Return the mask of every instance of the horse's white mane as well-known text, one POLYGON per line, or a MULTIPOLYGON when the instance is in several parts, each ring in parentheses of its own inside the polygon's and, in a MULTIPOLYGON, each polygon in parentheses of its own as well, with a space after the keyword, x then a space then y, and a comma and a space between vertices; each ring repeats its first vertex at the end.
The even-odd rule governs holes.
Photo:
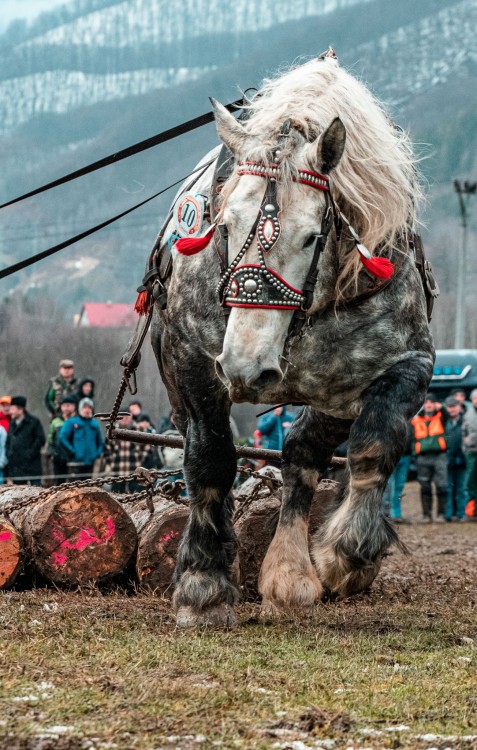
MULTIPOLYGON (((332 174, 335 198, 339 207, 359 232, 363 242, 372 253, 380 245, 380 252, 385 254, 395 245, 397 237, 414 228, 416 212, 421 196, 411 144, 407 134, 394 126, 382 106, 365 86, 341 67, 333 57, 324 57, 294 68, 274 79, 266 79, 250 106, 250 116, 245 127, 264 146, 261 154, 254 149, 254 156, 266 161, 271 144, 275 146, 278 133, 285 119, 292 118, 292 123, 311 141, 326 129, 338 115, 346 126, 347 136, 345 150, 340 162, 332 174)), ((356 253, 351 253, 338 281, 339 286, 356 276, 359 265, 356 253)))

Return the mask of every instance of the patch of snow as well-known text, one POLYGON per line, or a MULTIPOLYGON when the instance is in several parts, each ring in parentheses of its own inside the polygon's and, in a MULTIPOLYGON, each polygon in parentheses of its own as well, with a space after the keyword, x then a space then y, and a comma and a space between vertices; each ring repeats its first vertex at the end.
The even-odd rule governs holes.
POLYGON ((395 726, 386 727, 383 731, 392 732, 401 732, 410 730, 410 727, 406 725, 399 725, 395 726))

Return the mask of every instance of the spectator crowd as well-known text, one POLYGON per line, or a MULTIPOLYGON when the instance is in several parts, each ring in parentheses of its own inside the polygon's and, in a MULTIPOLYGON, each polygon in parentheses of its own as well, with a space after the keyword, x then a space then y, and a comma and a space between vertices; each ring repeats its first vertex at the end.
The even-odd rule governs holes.
MULTIPOLYGON (((46 473, 51 483, 58 485, 77 477, 85 478, 101 472, 114 477, 128 477, 139 467, 175 470, 174 478, 182 478, 183 450, 176 448, 157 448, 153 445, 123 440, 104 440, 100 424, 94 417, 95 379, 88 375, 77 381, 73 359, 61 359, 58 373, 49 380, 44 401, 50 420, 46 437, 40 419, 27 411, 27 399, 24 395, 0 396, 0 483, 41 485, 46 473), (42 458, 45 443, 49 469, 45 473, 42 458)), ((422 409, 409 423, 406 448, 387 484, 383 500, 384 511, 394 523, 411 523, 402 513, 402 494, 413 463, 419 484, 423 523, 451 521, 477 520, 477 388, 467 401, 464 390, 454 390, 442 404, 434 393, 428 393, 422 409), (434 496, 437 506, 433 514, 434 496)), ((296 415, 283 405, 277 405, 260 416, 253 436, 245 440, 250 444, 279 452, 296 415)), ((123 413, 118 424, 121 428, 149 433, 157 432, 154 425, 138 400, 130 401, 127 413, 123 413)), ((133 478, 112 483, 115 492, 133 492, 142 489, 133 478)), ((169 436, 179 434, 169 414, 163 418, 158 431, 169 436)), ((231 427, 235 440, 239 432, 232 418, 231 427)))
POLYGON ((408 425, 408 439, 406 449, 388 483, 384 497, 385 508, 394 523, 410 523, 410 519, 402 516, 401 498, 412 460, 414 460, 420 491, 422 514, 421 523, 477 520, 477 388, 471 392, 471 400, 467 402, 465 390, 455 390, 441 403, 436 395, 430 392, 426 396, 423 407, 408 425), (433 512, 434 495, 436 499, 435 515, 433 512))
MULTIPOLYGON (((179 457, 175 456, 174 466, 168 467, 163 455, 155 446, 120 440, 116 441, 104 440, 100 424, 94 417, 95 379, 87 376, 77 381, 73 359, 62 359, 59 363, 58 373, 49 380, 46 390, 44 402, 50 420, 46 436, 41 420, 27 411, 27 398, 22 395, 4 395, 0 397, 0 484, 6 483, 40 485, 47 480, 49 484, 59 485, 77 478, 85 479, 99 473, 115 476, 130 475, 140 466, 147 468, 176 468, 179 476, 182 469, 182 451, 179 457)), ((122 417, 119 425, 124 428, 152 433, 157 432, 148 414, 143 411, 141 403, 136 400, 129 403, 127 416, 122 417)), ((132 492, 143 488, 133 481, 113 483, 114 492, 132 492)), ((178 435, 168 416, 166 420, 168 429, 178 435)))

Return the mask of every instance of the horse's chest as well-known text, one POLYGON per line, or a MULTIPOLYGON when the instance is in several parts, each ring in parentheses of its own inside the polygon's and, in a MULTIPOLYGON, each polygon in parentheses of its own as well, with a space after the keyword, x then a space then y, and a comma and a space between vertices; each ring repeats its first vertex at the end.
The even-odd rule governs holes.
POLYGON ((372 338, 363 330, 354 330, 343 336, 343 327, 339 328, 331 326, 325 331, 318 326, 316 330, 310 332, 291 348, 287 372, 281 388, 284 402, 289 399, 307 403, 322 411, 344 419, 356 417, 361 407, 360 397, 364 389, 402 355, 400 348, 392 338, 385 335, 372 338))

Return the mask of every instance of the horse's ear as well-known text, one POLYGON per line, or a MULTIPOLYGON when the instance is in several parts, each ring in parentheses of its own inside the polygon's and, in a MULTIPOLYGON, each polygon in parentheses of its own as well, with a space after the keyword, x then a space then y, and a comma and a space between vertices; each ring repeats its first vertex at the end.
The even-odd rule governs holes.
POLYGON ((215 118, 217 131, 220 139, 229 149, 235 156, 238 155, 245 143, 250 137, 245 131, 243 127, 221 103, 214 99, 210 98, 215 118))
POLYGON ((336 117, 327 129, 311 146, 315 151, 314 161, 318 166, 319 170, 324 174, 328 174, 336 167, 340 160, 344 150, 346 139, 346 130, 344 125, 340 118, 336 117))

